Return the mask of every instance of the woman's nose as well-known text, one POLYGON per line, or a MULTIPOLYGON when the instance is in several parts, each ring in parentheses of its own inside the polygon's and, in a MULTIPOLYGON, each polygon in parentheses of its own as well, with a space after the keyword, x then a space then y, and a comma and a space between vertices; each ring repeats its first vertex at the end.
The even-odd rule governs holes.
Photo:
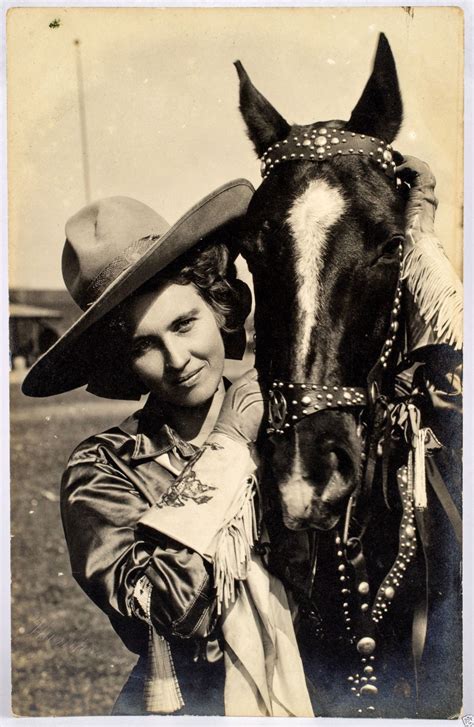
POLYGON ((189 361, 191 356, 191 355, 186 345, 181 341, 177 340, 173 340, 166 343, 164 354, 165 358, 165 369, 172 370, 183 370, 189 361))

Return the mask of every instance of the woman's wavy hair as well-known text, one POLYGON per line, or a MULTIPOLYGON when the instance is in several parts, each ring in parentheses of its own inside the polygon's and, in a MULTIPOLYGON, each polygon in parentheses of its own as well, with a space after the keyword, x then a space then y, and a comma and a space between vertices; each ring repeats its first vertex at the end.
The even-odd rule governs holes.
POLYGON ((98 396, 115 399, 138 399, 148 391, 132 370, 129 354, 131 326, 128 314, 132 300, 142 294, 157 291, 167 284, 187 285, 193 284, 200 295, 213 311, 223 339, 226 358, 241 359, 245 351, 246 339, 244 323, 251 309, 251 295, 249 287, 238 278, 234 259, 225 243, 208 239, 193 248, 154 276, 100 321, 91 334, 91 365, 87 390, 98 396))

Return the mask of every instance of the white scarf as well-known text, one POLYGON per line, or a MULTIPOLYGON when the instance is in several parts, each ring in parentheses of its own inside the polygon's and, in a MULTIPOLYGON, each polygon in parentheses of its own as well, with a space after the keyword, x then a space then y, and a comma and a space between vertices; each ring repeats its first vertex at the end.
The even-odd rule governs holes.
MULTIPOLYGON (((313 716, 287 598, 281 582, 266 571, 260 560, 251 550, 256 534, 254 499, 256 486, 255 465, 245 444, 234 441, 223 435, 215 434, 157 503, 141 518, 140 523, 164 534, 194 550, 213 563, 222 631, 225 642, 225 710, 227 716, 313 716)), ((172 711, 158 708, 153 711, 172 711)))

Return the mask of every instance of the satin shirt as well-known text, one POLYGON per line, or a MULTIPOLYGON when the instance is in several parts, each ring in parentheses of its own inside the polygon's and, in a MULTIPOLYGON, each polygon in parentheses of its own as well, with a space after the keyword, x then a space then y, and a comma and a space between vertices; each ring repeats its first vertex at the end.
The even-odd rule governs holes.
POLYGON ((200 643, 212 633, 215 625, 213 580, 210 567, 199 555, 176 543, 139 531, 138 521, 175 479, 175 474, 157 461, 162 454, 169 453, 184 463, 197 451, 192 445, 182 439, 164 422, 157 403, 151 395, 144 408, 120 424, 85 440, 73 452, 62 480, 61 493, 61 513, 74 577, 84 591, 108 616, 114 629, 132 652, 142 655, 147 653, 148 625, 137 617, 134 608, 134 589, 138 578, 145 574, 153 585, 150 609, 151 620, 156 630, 170 640, 172 652, 182 651, 184 640, 188 651, 195 653, 200 643))

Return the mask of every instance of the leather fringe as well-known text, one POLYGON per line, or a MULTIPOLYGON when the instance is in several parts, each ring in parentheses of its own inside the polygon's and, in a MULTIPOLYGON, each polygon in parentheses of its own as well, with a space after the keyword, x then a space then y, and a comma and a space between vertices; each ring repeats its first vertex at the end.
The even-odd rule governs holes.
POLYGON ((246 578, 251 556, 251 549, 258 536, 257 520, 255 508, 255 494, 257 483, 255 476, 251 474, 247 479, 241 493, 240 500, 236 511, 232 518, 223 524, 216 536, 216 543, 214 563, 214 576, 217 595, 217 608, 219 615, 222 610, 222 603, 226 607, 235 600, 236 592, 236 581, 242 580, 246 578))
POLYGON ((407 231, 408 240, 413 246, 408 251, 403 262, 402 275, 424 321, 432 327, 440 341, 451 345, 457 350, 461 350, 463 343, 463 294, 462 285, 436 237, 415 232, 407 231))

